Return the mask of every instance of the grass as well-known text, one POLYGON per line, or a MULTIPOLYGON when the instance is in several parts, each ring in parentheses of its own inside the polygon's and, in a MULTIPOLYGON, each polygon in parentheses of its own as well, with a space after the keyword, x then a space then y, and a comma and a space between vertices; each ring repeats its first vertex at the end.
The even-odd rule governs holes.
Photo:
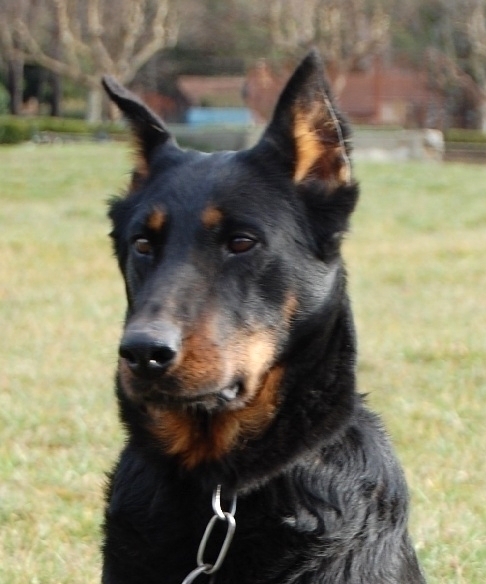
POLYGON ((481 186, 486 177, 486 168, 460 165, 410 165, 399 166, 364 166, 358 170, 365 190, 354 220, 354 229, 346 247, 352 290, 357 316, 360 344, 360 384, 363 391, 369 391, 371 404, 383 414, 407 473, 413 496, 412 532, 431 583, 479 584, 486 581, 486 526, 484 440, 486 427, 483 411, 486 401, 486 296, 486 274, 483 257, 486 246, 486 206, 481 186))
MULTIPOLYGON (((1 194, 0 309, 0 582, 6 584, 83 584, 99 582, 99 546, 104 475, 115 459, 123 439, 117 420, 112 385, 117 340, 123 315, 123 289, 106 235, 105 198, 121 189, 129 168, 129 156, 122 145, 20 146, 0 149, 1 194)), ((430 583, 481 584, 486 581, 486 477, 484 455, 486 388, 486 271, 483 264, 486 245, 486 205, 482 185, 486 184, 486 168, 460 165, 429 165, 416 163, 399 165, 360 164, 357 169, 364 191, 345 249, 360 340, 360 385, 374 408, 382 413, 407 473, 413 499, 412 532, 430 583)))

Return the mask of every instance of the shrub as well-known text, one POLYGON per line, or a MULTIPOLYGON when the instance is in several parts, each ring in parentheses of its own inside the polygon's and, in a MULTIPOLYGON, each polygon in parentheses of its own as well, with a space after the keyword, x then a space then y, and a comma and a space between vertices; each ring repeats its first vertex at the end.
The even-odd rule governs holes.
POLYGON ((7 114, 9 111, 9 107, 10 97, 8 92, 6 88, 3 84, 0 83, 0 115, 7 114))
POLYGON ((482 144, 486 144, 486 133, 479 130, 457 129, 450 129, 445 132, 444 136, 446 143, 449 142, 469 143, 482 144))
POLYGON ((84 138, 91 139, 114 136, 121 136, 127 131, 123 125, 111 123, 89 124, 83 120, 67 118, 41 117, 0 116, 0 144, 14 144, 33 139, 40 141, 50 141, 57 138, 64 139, 80 139, 84 138))
POLYGON ((0 119, 0 144, 16 144, 30 139, 31 133, 27 124, 20 118, 13 116, 2 116, 0 119))

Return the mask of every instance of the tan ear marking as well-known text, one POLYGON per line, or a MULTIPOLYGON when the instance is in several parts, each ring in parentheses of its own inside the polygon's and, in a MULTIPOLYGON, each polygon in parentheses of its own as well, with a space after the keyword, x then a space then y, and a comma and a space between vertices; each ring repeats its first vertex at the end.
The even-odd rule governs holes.
POLYGON ((144 151, 143 146, 140 139, 136 137, 132 137, 133 161, 133 166, 131 180, 128 190, 128 194, 132 193, 140 188, 149 174, 149 166, 144 151))
POLYGON ((350 165, 339 123, 335 117, 333 111, 328 109, 331 105, 326 102, 325 104, 317 103, 309 110, 297 106, 294 111, 294 120, 293 131, 296 150, 296 161, 294 173, 294 181, 298 183, 310 176, 340 185, 349 183, 351 179, 350 165))
POLYGON ((304 112, 299 111, 295 113, 294 126, 294 138, 296 146, 296 165, 294 173, 294 178, 295 182, 301 182, 317 164, 318 161, 323 157, 324 149, 318 138, 317 133, 310 127, 308 118, 304 112))
POLYGON ((149 168, 148 164, 143 143, 140 137, 134 137, 135 168, 136 171, 144 178, 148 177, 149 172, 149 168))

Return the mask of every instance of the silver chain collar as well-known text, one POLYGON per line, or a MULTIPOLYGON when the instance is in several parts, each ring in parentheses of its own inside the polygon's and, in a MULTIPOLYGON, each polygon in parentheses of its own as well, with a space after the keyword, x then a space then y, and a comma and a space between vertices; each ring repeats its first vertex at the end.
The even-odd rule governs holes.
POLYGON ((182 584, 191 584, 196 578, 202 574, 210 575, 215 573, 221 568, 230 546, 236 527, 235 514, 236 510, 237 498, 236 493, 232 499, 229 511, 223 511, 221 504, 221 485, 218 485, 213 492, 212 499, 212 506, 214 513, 207 525, 199 546, 197 556, 197 567, 189 573, 187 577, 183 580, 182 584), (227 525, 227 531, 218 556, 213 565, 204 561, 204 556, 207 545, 217 521, 224 521, 227 525))

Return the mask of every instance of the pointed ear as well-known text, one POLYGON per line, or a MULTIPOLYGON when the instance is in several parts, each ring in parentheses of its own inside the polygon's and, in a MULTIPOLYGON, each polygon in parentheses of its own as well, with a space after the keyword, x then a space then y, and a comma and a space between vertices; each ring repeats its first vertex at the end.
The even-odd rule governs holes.
POLYGON ((316 179, 324 181, 333 187, 351 183, 351 176, 349 131, 341 115, 333 104, 331 93, 323 74, 323 66, 316 51, 309 53, 296 70, 279 98, 273 117, 261 140, 272 144, 290 164, 295 184, 310 179, 316 179))
POLYGON ((102 83, 104 88, 110 98, 120 109, 130 124, 137 145, 138 155, 135 171, 142 177, 148 175, 148 165, 154 148, 164 143, 171 138, 170 134, 161 119, 134 94, 120 84, 112 76, 103 76, 102 83))

